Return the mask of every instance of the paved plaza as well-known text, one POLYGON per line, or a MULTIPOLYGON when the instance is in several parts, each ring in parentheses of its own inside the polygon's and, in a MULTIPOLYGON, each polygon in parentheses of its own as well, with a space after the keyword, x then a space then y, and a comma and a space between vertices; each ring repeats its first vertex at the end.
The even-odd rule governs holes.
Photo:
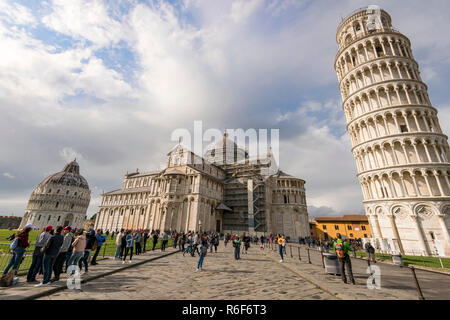
MULTIPOLYGON (((253 245, 247 254, 243 254, 241 260, 237 261, 233 259, 233 248, 230 244, 225 248, 222 242, 217 253, 208 253, 205 259, 203 272, 196 272, 197 257, 185 256, 178 253, 83 284, 81 291, 66 290, 41 298, 53 300, 64 299, 140 299, 163 300, 167 299, 212 300, 216 299, 225 300, 237 299, 242 300, 331 300, 335 299, 366 300, 418 300, 418 294, 410 270, 387 264, 378 263, 382 273, 381 290, 368 290, 367 285, 367 261, 352 258, 357 286, 343 284, 339 276, 327 275, 322 267, 319 253, 311 251, 311 265, 307 261, 305 248, 301 248, 302 261, 298 261, 298 246, 292 245, 292 258, 288 248, 285 263, 281 264, 277 252, 267 248, 263 251, 253 245)), ((450 276, 417 270, 417 274, 426 299, 450 299, 450 276)))
MULTIPOLYGON (((165 253, 159 250, 135 257, 132 264, 124 264, 111 258, 101 261, 99 265, 90 268, 89 275, 82 275, 81 290, 67 290, 65 279, 48 287, 40 288, 25 283, 22 276, 18 285, 8 288, 0 288, 0 300, 13 299, 66 300, 172 300, 340 300, 418 300, 418 295, 410 269, 383 263, 377 264, 381 271, 381 290, 371 290, 367 289, 367 260, 351 259, 357 286, 343 284, 339 276, 326 274, 322 266, 320 253, 310 250, 311 265, 308 261, 306 248, 294 244, 288 246, 284 264, 279 262, 280 258, 276 250, 272 250, 267 246, 264 251, 257 246, 252 246, 246 254, 242 254, 242 260, 236 261, 233 256, 233 248, 230 243, 226 248, 222 241, 217 253, 208 253, 205 259, 202 272, 196 272, 198 257, 185 256, 170 247, 165 253), (297 256, 300 250, 301 261, 297 256)), ((417 274, 422 291, 426 299, 450 299, 450 276, 417 270, 417 274)))
POLYGON ((261 300, 308 299, 313 300, 336 299, 332 294, 319 288, 260 253, 259 249, 253 248, 238 261, 234 261, 232 245, 228 245, 225 249, 222 243, 218 253, 209 253, 205 258, 203 272, 196 272, 198 256, 194 258, 189 255, 184 256, 180 253, 90 282, 82 286, 82 291, 65 290, 50 296, 40 298, 53 300, 64 299, 124 299, 135 300, 139 299, 164 300, 168 299, 195 300, 233 299, 244 300, 261 300))

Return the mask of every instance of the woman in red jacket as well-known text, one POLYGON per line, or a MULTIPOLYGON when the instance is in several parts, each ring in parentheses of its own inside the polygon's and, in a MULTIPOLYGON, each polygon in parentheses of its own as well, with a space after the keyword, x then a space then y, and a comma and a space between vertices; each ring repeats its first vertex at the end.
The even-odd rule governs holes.
POLYGON ((16 274, 22 260, 22 258, 25 252, 26 248, 30 246, 29 242, 28 241, 29 232, 32 230, 33 226, 31 225, 27 225, 23 230, 19 231, 14 242, 17 238, 17 244, 15 248, 13 250, 13 255, 10 260, 9 263, 3 272, 3 275, 6 275, 12 266, 15 271, 16 274))

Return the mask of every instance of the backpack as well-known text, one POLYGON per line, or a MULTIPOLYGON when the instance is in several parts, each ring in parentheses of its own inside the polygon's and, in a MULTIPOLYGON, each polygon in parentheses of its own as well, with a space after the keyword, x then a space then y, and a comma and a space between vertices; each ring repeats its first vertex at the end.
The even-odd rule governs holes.
POLYGON ((338 258, 343 258, 345 257, 345 253, 343 245, 343 242, 339 242, 341 243, 336 243, 336 247, 335 245, 336 251, 338 258))
POLYGON ((17 236, 10 245, 10 249, 13 250, 17 248, 19 240, 17 236))

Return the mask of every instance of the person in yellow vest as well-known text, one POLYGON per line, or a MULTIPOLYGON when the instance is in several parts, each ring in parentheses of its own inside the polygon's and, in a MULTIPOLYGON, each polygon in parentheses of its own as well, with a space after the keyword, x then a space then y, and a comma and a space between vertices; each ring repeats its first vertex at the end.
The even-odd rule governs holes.
POLYGON ((279 253, 281 258, 280 263, 284 263, 284 259, 283 254, 285 247, 286 243, 286 239, 285 239, 284 235, 280 236, 278 234, 278 241, 279 253))

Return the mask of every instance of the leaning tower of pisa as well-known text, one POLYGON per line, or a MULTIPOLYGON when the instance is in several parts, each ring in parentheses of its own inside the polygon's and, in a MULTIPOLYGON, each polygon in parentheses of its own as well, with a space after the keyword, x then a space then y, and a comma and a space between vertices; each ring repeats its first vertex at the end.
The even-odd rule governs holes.
POLYGON ((342 105, 347 119, 347 130, 352 140, 352 149, 364 198, 364 204, 377 245, 381 250, 406 254, 450 256, 450 184, 449 175, 450 171, 448 138, 442 131, 437 116, 438 112, 431 104, 426 85, 421 78, 417 61, 413 57, 410 39, 392 27, 391 16, 373 5, 356 11, 343 20, 338 28, 336 40, 339 46, 335 61, 335 68, 343 101, 342 105))

